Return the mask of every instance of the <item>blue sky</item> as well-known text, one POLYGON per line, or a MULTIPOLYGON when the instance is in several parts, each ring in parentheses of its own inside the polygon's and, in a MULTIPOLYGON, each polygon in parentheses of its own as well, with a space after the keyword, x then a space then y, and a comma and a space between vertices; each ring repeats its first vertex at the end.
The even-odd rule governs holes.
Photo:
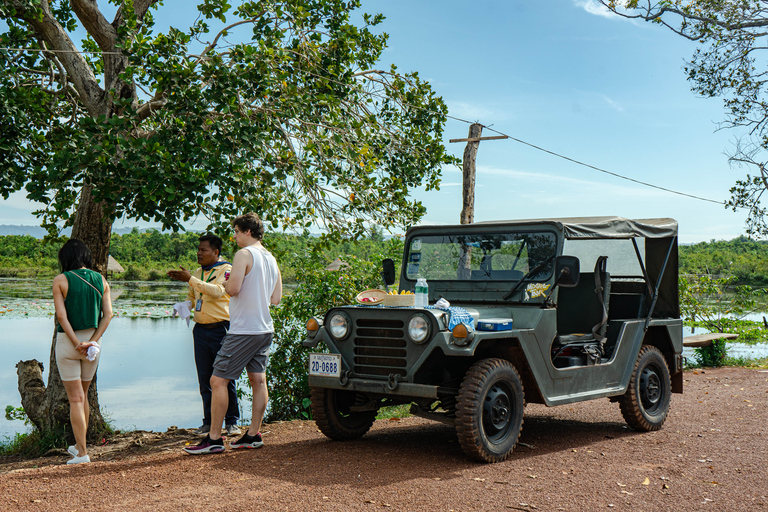
MULTIPOLYGON (((400 71, 418 71, 446 101, 451 116, 481 124, 548 150, 627 177, 698 196, 721 201, 728 199, 729 189, 746 170, 729 167, 725 153, 738 133, 732 130, 715 131, 724 114, 721 98, 701 99, 691 92, 682 67, 695 50, 695 45, 660 27, 607 15, 593 0, 485 0, 478 2, 451 0, 363 0, 363 11, 383 13, 387 19, 380 28, 391 36, 380 66, 396 63, 400 71)), ((743 233, 745 212, 732 212, 718 205, 638 185, 556 157, 511 140, 481 142, 478 153, 475 210, 475 221, 523 218, 599 215, 616 215, 633 218, 672 217, 679 221, 682 243, 733 238, 743 233)), ((413 191, 428 209, 424 223, 458 223, 461 206, 461 173, 459 168, 445 168, 441 191, 413 191)), ((17 194, 0 205, 0 224, 38 224, 30 212, 36 207, 17 194)), ((468 123, 451 119, 447 125, 444 138, 450 152, 461 157, 465 143, 448 144, 448 139, 467 137, 468 123)), ((166 0, 157 20, 181 7, 186 0, 166 0)), ((115 226, 148 225, 127 220, 115 226)), ((180 19, 168 21, 182 27, 180 19)))

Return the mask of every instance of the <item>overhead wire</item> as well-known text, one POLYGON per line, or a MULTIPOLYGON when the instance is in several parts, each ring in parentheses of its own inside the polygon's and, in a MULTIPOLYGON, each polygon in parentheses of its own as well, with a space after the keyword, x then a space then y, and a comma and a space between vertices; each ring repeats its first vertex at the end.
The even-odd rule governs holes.
POLYGON ((568 161, 621 179, 652 188, 679 195, 695 199, 709 202, 717 204, 724 205, 726 202, 711 199, 663 187, 639 180, 610 171, 601 168, 558 153, 538 146, 489 127, 483 126, 488 130, 506 137, 514 141, 554 156, 568 161))
MULTIPOLYGON (((671 189, 633 178, 592 165, 547 149, 479 123, 485 129, 504 136, 513 141, 578 165, 583 166, 608 175, 647 187, 690 198, 721 205, 726 205, 725 201, 712 199, 671 189)), ((97 54, 112 55, 123 55, 119 52, 63 50, 22 48, 0 47, 0 50, 13 51, 31 51, 57 53, 97 54)), ((303 73, 343 86, 348 86, 350 84, 304 70, 303 73)), ((449 114, 445 114, 447 118, 468 124, 476 123, 449 114)), ((404 105, 435 114, 439 113, 420 106, 401 102, 404 105)), ((384 98, 383 96, 375 92, 361 91, 361 93, 384 98)), ((408 78, 401 75, 385 71, 381 73, 401 78, 408 78)))

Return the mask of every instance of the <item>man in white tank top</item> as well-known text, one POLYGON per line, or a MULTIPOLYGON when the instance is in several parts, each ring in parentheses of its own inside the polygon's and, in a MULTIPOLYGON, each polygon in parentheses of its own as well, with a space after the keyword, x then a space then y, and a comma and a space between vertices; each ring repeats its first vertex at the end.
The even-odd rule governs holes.
POLYGON ((185 452, 192 454, 221 453, 225 448, 221 435, 221 428, 228 405, 227 385, 232 380, 237 379, 245 367, 253 391, 252 418, 250 428, 239 440, 229 442, 232 448, 259 448, 263 445, 260 429, 268 399, 268 394, 265 375, 268 354, 274 332, 269 306, 279 304, 282 294, 281 274, 275 259, 261 244, 264 231, 263 223, 255 213, 248 213, 233 220, 235 239, 240 249, 234 256, 232 270, 224 288, 230 296, 230 328, 217 355, 211 380, 212 396, 210 434, 196 446, 184 447, 185 452))

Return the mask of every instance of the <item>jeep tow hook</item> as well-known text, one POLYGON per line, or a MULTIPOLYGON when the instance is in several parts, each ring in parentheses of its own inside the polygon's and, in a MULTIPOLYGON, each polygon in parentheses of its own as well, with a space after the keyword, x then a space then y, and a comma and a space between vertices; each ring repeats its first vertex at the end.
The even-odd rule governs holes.
POLYGON ((399 374, 389 374, 387 386, 389 390, 393 391, 396 390, 399 385, 399 383, 402 378, 399 374))
POLYGON ((342 371, 339 377, 339 381, 340 385, 345 386, 349 383, 349 379, 352 373, 351 371, 347 370, 342 370, 342 371))

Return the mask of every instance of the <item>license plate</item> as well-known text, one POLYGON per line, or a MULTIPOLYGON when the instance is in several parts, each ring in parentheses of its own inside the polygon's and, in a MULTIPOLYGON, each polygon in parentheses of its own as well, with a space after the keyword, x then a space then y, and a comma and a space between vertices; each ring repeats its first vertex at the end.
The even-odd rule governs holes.
POLYGON ((317 376, 336 377, 340 377, 341 373, 341 358, 339 354, 323 354, 311 353, 309 361, 309 375, 317 376))

